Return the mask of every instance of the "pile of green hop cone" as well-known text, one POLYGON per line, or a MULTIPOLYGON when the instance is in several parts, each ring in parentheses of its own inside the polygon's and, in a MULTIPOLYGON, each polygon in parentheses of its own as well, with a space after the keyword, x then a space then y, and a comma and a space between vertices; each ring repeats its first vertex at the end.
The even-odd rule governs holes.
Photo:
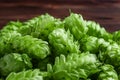
POLYGON ((69 13, 71 14, 67 17, 61 20, 61 19, 54 18, 54 17, 48 14, 41 15, 24 22, 16 21, 11 21, 5 26, 0 30, 0 80, 120 80, 120 31, 116 31, 112 33, 107 32, 106 30, 97 23, 93 21, 84 20, 82 16, 82 15, 74 13, 69 13))

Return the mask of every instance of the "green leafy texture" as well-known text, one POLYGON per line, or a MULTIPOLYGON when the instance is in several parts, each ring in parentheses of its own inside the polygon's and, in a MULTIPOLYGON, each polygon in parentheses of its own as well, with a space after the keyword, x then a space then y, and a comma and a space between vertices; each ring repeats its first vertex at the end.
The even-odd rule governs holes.
POLYGON ((44 40, 48 40, 48 37, 49 33, 50 33, 55 29, 59 27, 64 27, 64 24, 58 19, 56 19, 48 14, 44 14, 46 15, 42 15, 34 18, 28 21, 23 23, 24 26, 20 28, 19 32, 23 34, 24 35, 28 35, 28 34, 34 37, 43 39, 44 40))
POLYGON ((22 54, 14 53, 10 53, 12 54, 8 54, 1 58, 0 61, 0 71, 1 75, 6 76, 10 73, 13 72, 17 72, 21 71, 25 69, 32 68, 32 63, 30 62, 30 58, 26 55, 28 54, 22 54))
POLYGON ((81 53, 83 54, 71 54, 66 57, 64 55, 60 55, 60 57, 56 57, 55 62, 55 64, 53 66, 53 75, 52 75, 54 79, 55 80, 76 80, 83 79, 87 79, 87 77, 93 74, 94 74, 99 71, 98 67, 100 66, 100 62, 98 61, 96 56, 93 54, 85 53, 81 53))
POLYGON ((102 50, 107 48, 106 47, 111 43, 109 42, 108 42, 101 38, 99 38, 92 36, 87 36, 87 35, 83 37, 80 41, 80 46, 81 44, 80 50, 84 52, 89 51, 89 52, 98 54, 99 52, 100 51, 104 51, 102 50))
POLYGON ((69 31, 66 32, 64 29, 60 28, 59 29, 55 29, 49 36, 49 42, 52 47, 52 50, 54 50, 55 55, 60 55, 61 54, 68 55, 70 53, 79 53, 80 51, 79 50, 79 46, 78 42, 74 41, 72 34, 71 35, 69 31))
POLYGON ((18 52, 23 53, 27 53, 31 58, 40 59, 45 59, 43 58, 48 57, 46 56, 50 54, 50 50, 47 42, 40 39, 34 38, 31 36, 27 35, 25 36, 19 36, 21 37, 17 36, 12 38, 10 43, 12 44, 12 48, 18 52))
POLYGON ((68 15, 67 19, 66 17, 64 21, 65 29, 68 30, 68 28, 73 35, 76 40, 79 40, 87 33, 88 29, 86 23, 86 21, 84 21, 81 15, 77 14, 71 13, 69 17, 68 15))
POLYGON ((120 46, 120 31, 117 31, 113 32, 113 40, 116 41, 120 46))
POLYGON ((1 32, 0 35, 0 57, 4 56, 7 52, 8 53, 13 52, 10 42, 12 37, 21 36, 21 34, 20 34, 15 31, 11 31, 7 32, 1 32))
POLYGON ((46 58, 45 57, 50 54, 50 50, 48 46, 48 43, 47 42, 40 39, 34 38, 33 37, 28 35, 24 36, 21 36, 21 34, 16 32, 17 31, 9 31, 11 32, 3 33, 2 31, 1 35, 0 40, 1 38, 0 43, 0 48, 1 46, 0 51, 0 55, 1 57, 7 53, 13 52, 26 53, 31 57, 32 57, 40 59, 46 58))
POLYGON ((102 27, 97 23, 93 21, 87 21, 86 23, 88 28, 87 35, 94 36, 100 38, 102 38, 106 40, 112 39, 112 34, 108 33, 105 29, 105 28, 102 27))
POLYGON ((17 73, 11 72, 13 73, 9 74, 7 78, 5 79, 8 80, 43 80, 43 78, 40 74, 40 71, 37 69, 33 70, 30 70, 24 71, 17 73))
POLYGON ((5 25, 1 31, 2 32, 17 31, 21 28, 19 27, 22 27, 23 26, 21 22, 17 21, 10 21, 6 26, 5 25))
POLYGON ((112 65, 106 64, 101 67, 101 71, 98 77, 98 80, 119 80, 118 77, 117 73, 114 69, 112 65))
POLYGON ((118 80, 117 75, 115 71, 119 73, 120 67, 120 45, 119 47, 120 42, 119 37, 120 31, 117 31, 113 33, 113 35, 108 32, 102 27, 97 23, 93 21, 89 21, 83 20, 82 16, 78 14, 71 13, 67 18, 65 18, 63 22, 59 19, 57 19, 47 14, 39 16, 27 21, 22 23, 18 21, 12 21, 7 24, 1 31, 0 29, 0 80, 1 78, 4 80, 5 76, 6 76, 11 72, 12 72, 8 77, 7 79, 14 80, 68 80, 90 80, 95 79, 97 80, 96 76, 100 73, 98 80, 107 80, 109 79, 118 80), (34 69, 38 68, 46 72, 41 72, 38 70, 33 70, 23 71, 24 69, 28 69, 30 68, 34 69), (109 65, 105 65, 100 68, 99 68, 101 63, 97 60, 99 59, 104 64, 112 64, 109 65), (98 59, 96 58, 96 54, 92 54, 86 53, 87 51, 91 53, 97 53, 98 59), (80 50, 85 53, 79 54, 73 54, 76 53, 80 53, 80 50), (48 43, 45 41, 50 41, 50 45, 48 47, 48 43), (49 47, 50 47, 53 54, 50 54, 50 50, 49 47), (32 64, 31 64, 29 56, 30 57, 31 57, 32 64), (64 29, 59 29, 57 28, 62 28, 65 27, 65 31, 64 29), (113 69, 112 65, 114 66, 116 70, 113 69), (27 53, 25 54, 17 54, 19 53, 27 53), (57 57, 56 58, 57 55, 61 55, 57 57), (15 72, 19 72, 20 73, 15 73, 15 72), (75 42, 74 39, 77 40, 75 42), (55 60, 55 65, 54 63, 55 60), (100 71, 101 68, 101 73, 100 71))
POLYGON ((113 66, 118 67, 120 66, 120 48, 118 44, 117 43, 113 43, 109 45, 108 45, 105 51, 101 51, 99 54, 99 57, 102 62, 113 65, 113 66))

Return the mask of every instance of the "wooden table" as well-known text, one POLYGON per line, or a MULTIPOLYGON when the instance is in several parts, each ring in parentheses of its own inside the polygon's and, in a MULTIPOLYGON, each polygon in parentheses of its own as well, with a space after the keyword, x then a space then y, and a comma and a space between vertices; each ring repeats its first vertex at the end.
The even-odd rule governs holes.
POLYGON ((46 13, 48 13, 55 17, 65 19, 63 18, 69 15, 69 9, 73 12, 82 14, 84 18, 85 19, 89 20, 93 20, 100 23, 101 25, 102 26, 106 28, 109 32, 112 32, 120 29, 120 1, 116 0, 100 0, 102 1, 96 0, 90 0, 92 1, 86 0, 80 0, 82 1, 76 0, 70 3, 70 0, 48 0, 44 1, 36 0, 35 1, 29 0, 23 1, 25 0, 19 0, 17 1, 13 0, 12 2, 9 0, 1 0, 0 3, 0 25, 1 29, 4 25, 10 21, 15 20, 25 21, 33 17, 46 13))

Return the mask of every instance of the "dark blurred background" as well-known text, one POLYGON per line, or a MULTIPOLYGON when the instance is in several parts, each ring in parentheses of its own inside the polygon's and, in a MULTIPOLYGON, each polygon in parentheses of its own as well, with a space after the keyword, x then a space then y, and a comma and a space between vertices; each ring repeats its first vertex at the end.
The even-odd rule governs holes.
POLYGON ((112 32, 120 29, 120 0, 0 0, 0 28, 1 28, 7 23, 10 21, 15 20, 25 21, 33 17, 46 13, 48 13, 55 17, 64 19, 65 17, 69 15, 69 9, 73 12, 78 13, 83 15, 84 19, 90 20, 94 20, 94 21, 98 22, 110 32, 112 32))

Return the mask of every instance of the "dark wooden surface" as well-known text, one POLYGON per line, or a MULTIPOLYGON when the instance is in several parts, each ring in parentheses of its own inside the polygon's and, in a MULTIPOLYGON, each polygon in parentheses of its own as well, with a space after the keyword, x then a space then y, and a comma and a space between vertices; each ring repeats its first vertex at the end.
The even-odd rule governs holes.
POLYGON ((65 19, 63 18, 69 15, 69 10, 70 8, 72 12, 79 13, 83 15, 84 19, 90 20, 94 20, 94 21, 98 22, 110 32, 112 32, 120 29, 120 1, 118 0, 90 0, 92 1, 86 0, 80 0, 82 1, 76 0, 72 2, 69 2, 69 0, 63 1, 65 0, 54 0, 48 1, 50 0, 43 1, 39 1, 37 0, 33 2, 32 0, 28 1, 30 0, 22 1, 18 0, 18 2, 13 0, 12 2, 9 0, 1 0, 0 3, 0 27, 2 28, 4 25, 10 21, 15 20, 25 21, 33 17, 46 13, 48 13, 55 17, 65 19))

